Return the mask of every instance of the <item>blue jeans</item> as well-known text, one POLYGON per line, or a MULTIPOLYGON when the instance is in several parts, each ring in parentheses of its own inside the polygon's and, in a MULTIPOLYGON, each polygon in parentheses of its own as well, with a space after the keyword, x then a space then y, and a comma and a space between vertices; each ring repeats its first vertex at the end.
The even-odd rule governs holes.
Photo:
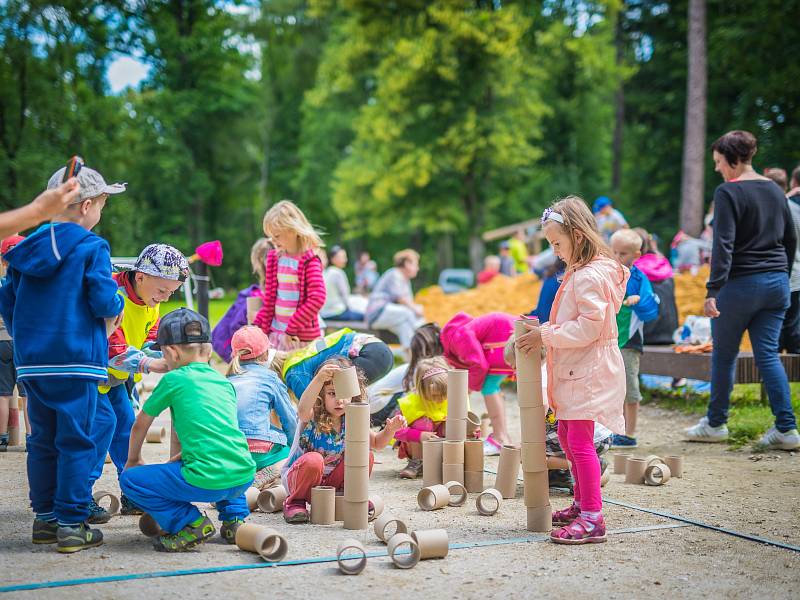
POLYGON ((96 452, 91 434, 98 394, 96 381, 64 378, 29 378, 24 380, 28 396, 28 412, 31 424, 31 437, 28 443, 27 467, 32 509, 37 513, 54 512, 59 522, 66 524, 77 524, 88 519, 88 506, 91 496, 89 474, 96 452))
POLYGON ((334 316, 324 317, 325 320, 336 321, 363 321, 365 316, 364 313, 358 312, 348 308, 343 312, 334 316))
POLYGON ((135 420, 133 408, 125 384, 113 387, 105 394, 98 394, 97 408, 92 429, 92 435, 97 449, 90 476, 90 487, 102 475, 106 454, 110 454, 112 460, 117 469, 118 474, 121 473, 127 461, 130 437, 130 433, 135 420))
POLYGON ((721 315, 711 321, 713 345, 711 383, 711 396, 707 414, 709 425, 716 427, 726 423, 735 374, 737 357, 741 340, 746 329, 749 333, 756 364, 765 386, 777 429, 784 433, 797 427, 790 400, 790 389, 786 374, 778 357, 778 344, 785 313, 789 305, 788 274, 779 272, 768 272, 739 277, 729 280, 720 291, 717 298, 717 307, 721 315))
POLYGON ((120 485, 122 492, 144 511, 152 516, 163 530, 172 534, 176 533, 202 515, 192 502, 215 502, 221 521, 229 521, 237 518, 244 519, 250 514, 244 494, 253 481, 232 488, 217 490, 209 490, 191 485, 184 478, 181 471, 183 461, 155 464, 126 469, 120 477, 120 485))

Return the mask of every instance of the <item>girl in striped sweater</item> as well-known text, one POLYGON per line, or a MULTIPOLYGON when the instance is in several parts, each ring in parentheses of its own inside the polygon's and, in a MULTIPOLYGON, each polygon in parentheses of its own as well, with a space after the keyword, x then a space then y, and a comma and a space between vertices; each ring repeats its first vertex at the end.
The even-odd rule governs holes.
POLYGON ((271 207, 265 215, 263 223, 265 233, 275 247, 267 253, 263 305, 253 322, 267 334, 273 347, 279 350, 291 350, 299 348, 320 337, 319 312, 325 302, 326 296, 322 264, 317 252, 324 245, 319 234, 296 205, 288 200, 283 200, 271 207))

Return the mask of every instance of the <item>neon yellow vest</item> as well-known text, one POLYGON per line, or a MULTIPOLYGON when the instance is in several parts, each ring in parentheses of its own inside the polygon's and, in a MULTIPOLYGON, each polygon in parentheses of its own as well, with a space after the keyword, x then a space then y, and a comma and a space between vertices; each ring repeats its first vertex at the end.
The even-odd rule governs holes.
POLYGON ((335 345, 341 340, 343 336, 350 333, 354 333, 354 331, 348 328, 343 328, 332 333, 321 339, 316 340, 312 342, 305 347, 294 352, 286 359, 282 369, 282 377, 285 379, 287 372, 293 367, 311 357, 335 345))
POLYGON ((446 399, 439 403, 426 402, 418 393, 410 392, 398 400, 399 407, 409 426, 418 419, 425 417, 436 423, 445 421, 447 416, 447 401, 446 399))

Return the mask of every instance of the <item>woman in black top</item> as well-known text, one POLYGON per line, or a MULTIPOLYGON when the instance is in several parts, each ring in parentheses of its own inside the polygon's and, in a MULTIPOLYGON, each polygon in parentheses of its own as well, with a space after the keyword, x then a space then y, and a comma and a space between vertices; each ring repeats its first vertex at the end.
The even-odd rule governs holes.
POLYGON ((760 445, 788 450, 800 447, 800 438, 790 400, 790 390, 786 374, 778 357, 778 342, 785 313, 790 303, 788 278, 797 242, 786 197, 773 181, 756 173, 750 163, 757 148, 755 136, 746 131, 732 131, 719 138, 712 147, 716 169, 726 181, 716 188, 714 196, 714 234, 710 275, 704 309, 705 315, 712 319, 712 337, 713 341, 711 395, 707 415, 686 432, 689 440, 709 442, 724 441, 728 435, 726 424, 739 347, 744 332, 749 331, 756 363, 765 385, 776 424, 761 438, 760 445))

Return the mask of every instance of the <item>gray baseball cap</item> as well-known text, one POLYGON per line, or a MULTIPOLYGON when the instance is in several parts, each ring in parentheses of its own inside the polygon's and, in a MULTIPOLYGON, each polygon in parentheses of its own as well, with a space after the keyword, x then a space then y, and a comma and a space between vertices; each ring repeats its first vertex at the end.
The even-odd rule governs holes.
MULTIPOLYGON (((127 183, 121 183, 107 184, 105 180, 99 172, 90 168, 84 166, 79 172, 77 178, 80 185, 80 199, 74 203, 84 201, 105 194, 113 195, 122 193, 126 191, 127 183)), ((62 167, 51 176, 47 186, 49 190, 58 187, 62 182, 66 167, 62 167)))

